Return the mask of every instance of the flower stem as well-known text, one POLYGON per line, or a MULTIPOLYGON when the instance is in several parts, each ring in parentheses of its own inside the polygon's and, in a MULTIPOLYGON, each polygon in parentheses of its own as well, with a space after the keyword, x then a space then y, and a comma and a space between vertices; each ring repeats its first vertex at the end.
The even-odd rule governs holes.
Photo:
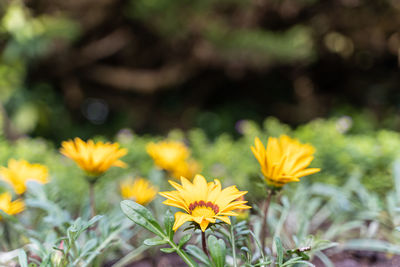
POLYGON ((202 232, 202 248, 204 252, 208 257, 209 255, 207 247, 206 240, 205 232, 202 231, 201 234, 202 232))
POLYGON ((11 242, 9 227, 7 222, 5 221, 3 221, 3 231, 5 240, 8 245, 8 249, 10 250, 12 249, 11 242))
POLYGON ((235 239, 234 228, 234 219, 233 219, 230 226, 231 243, 232 248, 233 264, 234 267, 237 267, 236 249, 235 239))
POLYGON ((95 215, 95 192, 94 187, 95 183, 91 182, 89 182, 89 191, 90 203, 90 207, 91 217, 94 217, 95 215))
POLYGON ((261 232, 261 237, 262 249, 264 252, 265 248, 265 241, 267 234, 267 217, 270 204, 273 193, 273 190, 270 190, 269 189, 267 198, 264 204, 263 213, 263 218, 261 232))

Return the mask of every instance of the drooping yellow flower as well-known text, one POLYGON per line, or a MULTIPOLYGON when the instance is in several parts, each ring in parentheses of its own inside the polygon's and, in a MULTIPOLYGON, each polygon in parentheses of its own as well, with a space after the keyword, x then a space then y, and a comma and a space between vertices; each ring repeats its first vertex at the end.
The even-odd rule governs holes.
POLYGON ((268 185, 275 187, 281 188, 287 183, 300 181, 301 177, 313 174, 321 170, 318 168, 307 168, 314 158, 313 156, 315 149, 311 144, 303 144, 296 140, 282 134, 279 138, 269 137, 266 149, 258 137, 255 138, 255 147, 251 147, 252 152, 260 164, 263 175, 268 185))
POLYGON ((104 143, 100 141, 96 143, 92 140, 85 142, 79 138, 75 138, 74 141, 72 140, 62 142, 62 146, 60 150, 61 153, 75 161, 79 167, 85 171, 88 175, 93 176, 98 176, 102 174, 108 170, 111 166, 120 167, 126 167, 126 164, 119 159, 127 154, 127 150, 123 148, 120 148, 118 143, 104 143))
MULTIPOLYGON (((23 211, 25 207, 24 202, 20 199, 18 199, 14 201, 12 201, 12 197, 10 193, 8 192, 0 194, 0 209, 9 215, 12 215, 17 214, 23 211)), ((1 217, 0 215, 0 219, 1 221, 1 217)))
POLYGON ((48 169, 46 166, 39 164, 31 164, 25 160, 20 160, 10 159, 8 162, 8 167, 1 167, 0 172, 1 178, 12 186, 14 190, 17 194, 23 194, 26 190, 26 183, 29 181, 35 181, 44 184, 48 182, 48 169))
POLYGON ((163 204, 183 209, 186 212, 179 212, 175 213, 175 221, 173 229, 175 231, 186 222, 194 222, 198 224, 203 232, 206 230, 210 223, 215 223, 217 219, 229 224, 230 224, 230 220, 228 216, 235 216, 239 215, 233 210, 252 208, 244 204, 248 201, 237 201, 236 199, 247 193, 247 191, 239 191, 234 185, 221 190, 221 182, 217 179, 212 182, 207 183, 206 179, 200 175, 196 175, 193 180, 193 183, 181 176, 181 185, 172 181, 168 181, 177 191, 160 192, 159 194, 168 199, 163 202, 163 204))
POLYGON ((180 179, 181 176, 186 177, 191 180, 195 175, 197 173, 200 171, 200 165, 194 160, 189 160, 187 161, 178 163, 170 172, 172 176, 176 179, 180 179))
POLYGON ((131 199, 138 203, 142 205, 146 205, 152 201, 155 197, 158 191, 150 182, 145 179, 141 178, 138 178, 134 180, 133 179, 129 179, 124 181, 120 183, 121 194, 124 199, 131 199))

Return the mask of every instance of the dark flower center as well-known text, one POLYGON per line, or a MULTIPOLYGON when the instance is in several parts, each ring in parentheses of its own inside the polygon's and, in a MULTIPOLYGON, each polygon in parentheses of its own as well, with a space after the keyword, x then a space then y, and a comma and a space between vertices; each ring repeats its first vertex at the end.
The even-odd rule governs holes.
POLYGON ((192 212, 195 208, 202 207, 208 208, 212 209, 215 214, 217 214, 219 212, 219 208, 218 205, 214 204, 213 203, 209 201, 210 202, 206 202, 202 200, 200 201, 195 201, 195 202, 190 204, 189 207, 190 213, 192 213, 192 212))

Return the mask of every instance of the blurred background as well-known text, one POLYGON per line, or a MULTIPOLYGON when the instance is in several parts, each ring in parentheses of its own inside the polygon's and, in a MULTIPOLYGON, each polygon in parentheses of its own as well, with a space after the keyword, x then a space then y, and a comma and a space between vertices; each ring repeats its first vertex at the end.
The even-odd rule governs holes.
POLYGON ((4 0, 0 2, 0 109, 7 138, 14 139, 24 135, 42 136, 55 142, 76 136, 87 137, 99 134, 113 137, 121 128, 131 128, 137 133, 163 134, 174 128, 188 129, 200 126, 211 139, 225 131, 234 136, 239 134, 240 122, 249 119, 259 123, 269 116, 277 117, 282 122, 294 126, 322 117, 347 117, 354 124, 353 131, 362 132, 382 127, 394 130, 400 130, 400 92, 399 88, 400 38, 400 0, 367 1, 363 0, 162 0, 4 0))

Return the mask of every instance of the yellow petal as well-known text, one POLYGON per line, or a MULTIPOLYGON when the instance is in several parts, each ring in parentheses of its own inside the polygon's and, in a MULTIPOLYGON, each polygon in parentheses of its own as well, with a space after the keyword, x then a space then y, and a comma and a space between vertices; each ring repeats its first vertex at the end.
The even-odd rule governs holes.
POLYGON ((175 213, 175 220, 173 228, 174 232, 175 231, 180 227, 186 222, 193 221, 193 219, 191 215, 182 212, 179 212, 175 213))

